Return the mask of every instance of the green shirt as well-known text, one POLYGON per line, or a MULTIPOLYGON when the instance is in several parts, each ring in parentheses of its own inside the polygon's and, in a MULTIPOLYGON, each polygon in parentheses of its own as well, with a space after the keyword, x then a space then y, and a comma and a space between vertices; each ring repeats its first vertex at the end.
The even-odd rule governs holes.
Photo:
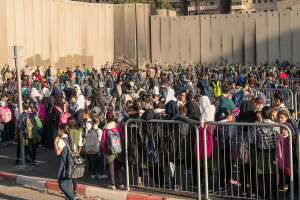
POLYGON ((87 65, 84 69, 84 74, 87 75, 88 69, 87 65))

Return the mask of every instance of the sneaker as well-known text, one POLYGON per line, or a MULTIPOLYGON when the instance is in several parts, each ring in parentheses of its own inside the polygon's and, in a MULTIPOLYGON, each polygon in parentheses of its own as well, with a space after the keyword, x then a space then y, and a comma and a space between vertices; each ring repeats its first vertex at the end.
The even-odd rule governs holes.
POLYGON ((107 187, 109 189, 115 190, 116 188, 116 187, 111 185, 110 183, 107 187))
POLYGON ((194 188, 198 188, 197 184, 190 183, 189 186, 189 187, 194 188))
POLYGON ((187 170, 183 170, 183 174, 186 175, 192 174, 191 173, 191 169, 190 168, 187 170))
POLYGON ((39 167, 40 165, 41 164, 37 161, 34 162, 33 163, 32 161, 31 166, 35 167, 39 167))
POLYGON ((96 175, 91 175, 91 179, 95 179, 96 175))
MULTIPOLYGON (((165 188, 169 186, 169 183, 167 182, 166 181, 165 185, 160 185, 160 188, 165 188)), ((159 185, 157 184, 154 186, 159 187, 159 185)))
POLYGON ((90 170, 86 170, 88 171, 84 172, 84 174, 91 174, 91 171, 90 170))
POLYGON ((78 196, 78 194, 76 190, 75 189, 74 194, 77 198, 78 196))
POLYGON ((177 192, 182 191, 182 186, 178 184, 177 187, 176 185, 174 190, 177 192))
POLYGON ((120 186, 119 184, 119 189, 122 190, 126 189, 125 188, 123 184, 121 184, 120 186))
POLYGON ((173 162, 169 162, 169 165, 170 177, 174 177, 175 173, 175 166, 173 162))
POLYGON ((98 179, 107 179, 108 177, 108 176, 104 174, 102 175, 98 174, 98 179))

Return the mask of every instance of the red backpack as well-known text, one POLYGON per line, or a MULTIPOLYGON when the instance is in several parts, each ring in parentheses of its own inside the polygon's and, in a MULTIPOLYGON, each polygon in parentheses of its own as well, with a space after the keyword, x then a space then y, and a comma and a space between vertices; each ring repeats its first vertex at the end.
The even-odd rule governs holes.
MULTIPOLYGON (((207 155, 207 159, 210 158, 211 154, 212 154, 213 148, 214 145, 212 140, 211 133, 210 134, 209 129, 210 125, 209 125, 206 130, 206 141, 207 155)), ((204 159, 204 141, 203 139, 204 135, 202 127, 199 127, 199 147, 200 159, 204 159)), ((194 149, 194 154, 197 158, 197 140, 195 140, 194 149)))
POLYGON ((39 117, 41 122, 43 123, 41 124, 46 124, 47 118, 46 109, 47 99, 44 103, 44 106, 40 100, 39 104, 40 102, 40 107, 38 109, 38 117, 39 117))

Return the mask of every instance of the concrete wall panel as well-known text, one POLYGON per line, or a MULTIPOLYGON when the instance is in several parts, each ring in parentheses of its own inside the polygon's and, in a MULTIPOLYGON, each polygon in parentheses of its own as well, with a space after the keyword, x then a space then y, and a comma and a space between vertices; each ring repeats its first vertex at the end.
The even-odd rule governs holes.
POLYGON ((41 66, 43 65, 43 61, 42 54, 43 49, 42 40, 43 42, 41 30, 42 30, 42 1, 40 0, 33 0, 33 11, 34 27, 33 31, 34 33, 34 53, 35 57, 34 58, 35 62, 35 66, 41 66))
POLYGON ((244 65, 244 25, 244 14, 234 14, 232 20, 233 18, 233 50, 234 62, 237 63, 244 65))
POLYGON ((86 4, 81 2, 79 3, 78 1, 79 7, 79 13, 80 21, 79 19, 80 31, 80 50, 81 62, 80 66, 81 66, 87 62, 87 35, 86 18, 86 4))
POLYGON ((190 19, 190 31, 191 39, 190 37, 191 43, 191 64, 194 65, 200 63, 200 27, 200 16, 192 16, 190 19))
POLYGON ((25 18, 24 16, 25 24, 25 47, 24 45, 25 51, 25 61, 26 65, 31 66, 35 66, 34 55, 34 43, 33 18, 33 0, 24 0, 24 6, 25 18))
MULTIPOLYGON (((25 35, 24 18, 24 14, 25 16, 24 9, 24 1, 18 1, 15 5, 15 13, 18 13, 15 15, 16 25, 16 41, 15 45, 22 46, 24 47, 25 43, 25 35)), ((42 35, 41 33, 40 35, 42 35)))
POLYGON ((66 4, 65 6, 66 1, 62 0, 58 0, 58 36, 59 56, 59 60, 57 66, 60 69, 65 69, 66 67, 66 4))
POLYGON ((283 11, 285 12, 280 12, 280 61, 288 61, 291 63, 293 63, 292 43, 291 22, 292 22, 291 19, 292 12, 288 11, 283 11))
POLYGON ((86 64, 88 68, 92 69, 93 67, 93 47, 95 43, 93 41, 93 29, 94 29, 93 25, 93 21, 95 20, 92 13, 93 13, 93 4, 85 4, 86 6, 86 32, 87 50, 87 59, 85 64, 86 64))
POLYGON ((222 15, 222 38, 223 64, 232 64, 233 62, 233 46, 232 25, 232 15, 230 14, 225 14, 227 15, 222 15))
POLYGON ((205 64, 210 65, 212 64, 211 55, 211 27, 210 16, 208 15, 202 15, 200 16, 201 28, 201 63, 207 63, 205 64))
MULTIPOLYGON (((123 57, 124 47, 124 37, 125 33, 124 20, 124 5, 120 4, 116 4, 115 6, 114 4, 114 31, 115 29, 114 38, 114 53, 115 59, 117 59, 121 57, 123 57)), ((105 51, 105 46, 103 46, 103 51, 105 51)), ((103 23, 106 23, 104 22, 106 21, 102 19, 103 23)), ((101 16, 100 19, 101 21, 101 16)), ((100 63, 103 64, 105 63, 100 63)), ((104 18, 105 20, 105 16, 104 18)), ((100 28, 101 30, 101 27, 100 28)))
POLYGON ((150 41, 151 27, 150 29, 151 21, 150 23, 151 15, 151 8, 152 6, 148 4, 143 5, 145 6, 145 49, 146 53, 145 57, 146 63, 149 63, 150 61, 150 56, 151 52, 150 51, 150 41))
POLYGON ((58 39, 59 41, 58 34, 58 4, 57 0, 52 0, 54 1, 50 1, 50 39, 51 43, 50 47, 51 61, 51 65, 57 67, 57 66, 59 59, 59 54, 58 39))
POLYGON ((136 5, 136 11, 137 29, 137 50, 138 64, 139 68, 140 66, 144 66, 147 64, 145 59, 146 57, 146 51, 145 46, 146 48, 146 44, 145 39, 146 41, 145 32, 145 4, 139 3, 137 4, 136 5))
POLYGON ((292 23, 293 27, 292 31, 293 37, 293 63, 299 66, 300 62, 300 13, 298 10, 297 12, 295 11, 292 16, 292 23))
POLYGON ((170 37, 171 41, 170 43, 171 47, 171 57, 172 59, 170 64, 172 65, 176 65, 181 62, 180 57, 180 17, 174 17, 170 18, 170 29, 171 33, 170 37))
POLYGON ((10 46, 14 46, 16 43, 16 27, 15 10, 15 0, 6 0, 6 18, 7 36, 7 45, 10 46))
POLYGON ((6 18, 6 1, 0 1, 0 50, 1 48, 0 55, 0 67, 1 69, 6 66, 7 66, 8 61, 7 56, 7 35, 6 18))
MULTIPOLYGON (((66 23, 65 21, 66 27, 66 33, 65 31, 66 37, 65 35, 66 39, 66 66, 64 67, 73 67, 74 63, 74 54, 73 41, 75 42, 73 38, 73 33, 74 35, 73 28, 73 23, 72 16, 73 18, 72 11, 72 2, 68 1, 66 1, 65 6, 65 17, 66 23)), ((78 14, 77 12, 76 14, 78 14)), ((77 32, 76 34, 78 34, 77 32)))
POLYGON ((42 45, 42 51, 43 67, 45 68, 50 65, 51 65, 51 53, 50 49, 51 47, 50 32, 51 28, 50 23, 50 4, 49 0, 42 0, 42 40, 43 40, 42 45))
POLYGON ((259 65, 261 65, 268 61, 268 57, 267 53, 268 47, 267 43, 268 43, 268 31, 267 17, 267 13, 257 13, 256 16, 256 51, 257 55, 256 56, 257 60, 256 64, 259 65))
POLYGON ((161 20, 161 64, 163 65, 167 65, 171 63, 171 59, 170 55, 171 49, 170 38, 170 34, 169 17, 162 17, 161 20))
POLYGON ((124 13, 125 25, 125 29, 124 56, 131 60, 132 62, 136 64, 136 20, 135 5, 133 4, 124 4, 124 13))
POLYGON ((211 34, 212 56, 212 62, 213 66, 215 64, 221 65, 222 61, 222 32, 221 19, 221 15, 211 15, 211 34))
POLYGON ((190 51, 190 22, 189 18, 191 18, 186 16, 181 16, 180 19, 180 54, 181 64, 190 64, 191 55, 190 51))
MULTIPOLYGON (((107 44, 106 42, 107 57, 107 61, 110 62, 111 65, 114 60, 114 35, 113 37, 114 30, 113 13, 113 5, 111 4, 106 4, 106 38, 107 44)), ((134 11, 134 5, 131 5, 133 8, 134 11)), ((135 32, 135 29, 134 30, 135 32)), ((134 35, 135 37, 135 34, 134 35)))
POLYGON ((245 20, 244 27, 245 28, 244 35, 244 42, 245 46, 244 48, 245 54, 244 52, 245 60, 245 64, 246 66, 251 65, 255 65, 256 61, 256 49, 255 47, 256 43, 255 38, 256 28, 255 15, 254 13, 252 14, 245 14, 244 19, 245 20))
MULTIPOLYGON (((100 56, 100 65, 102 65, 106 64, 107 60, 106 42, 106 6, 107 5, 101 4, 99 6, 99 36, 100 50, 99 48, 100 56)), ((117 40, 116 45, 119 45, 118 42, 117 40)), ((120 7, 122 6, 123 8, 123 5, 120 5, 120 7)), ((124 38, 124 35, 123 36, 124 38)))
POLYGON ((278 12, 272 12, 268 13, 268 62, 270 65, 274 63, 275 63, 276 59, 278 59, 280 58, 279 51, 279 16, 278 12))
MULTIPOLYGON (((99 4, 92 4, 92 14, 93 22, 92 20, 93 32, 92 38, 93 46, 92 44, 93 52, 93 67, 97 68, 95 69, 100 69, 100 55, 99 38, 99 4), (97 44, 99 45, 94 45, 97 44)), ((90 67, 92 67, 91 65, 90 67)))
MULTIPOLYGON (((72 4, 72 25, 73 39, 72 43, 73 47, 73 65, 67 67, 72 67, 74 70, 75 68, 75 67, 81 64, 81 52, 80 33, 80 17, 79 12, 80 4, 77 2, 71 2, 72 4)), ((66 63, 69 64, 69 63, 70 62, 66 63)))
POLYGON ((160 17, 156 15, 157 16, 151 16, 151 62, 154 63, 161 62, 161 44, 160 46, 161 38, 161 27, 160 22, 161 24, 161 19, 160 17))

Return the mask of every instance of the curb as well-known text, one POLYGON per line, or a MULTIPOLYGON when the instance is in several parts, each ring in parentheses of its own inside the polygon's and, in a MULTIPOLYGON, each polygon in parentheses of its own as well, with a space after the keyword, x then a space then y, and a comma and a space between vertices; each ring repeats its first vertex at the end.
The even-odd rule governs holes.
MULTIPOLYGON (((167 198, 143 194, 141 194, 130 192, 119 190, 112 190, 98 187, 94 187, 85 185, 78 185, 77 187, 77 191, 79 195, 83 195, 89 197, 93 197, 98 196, 105 199, 112 200, 167 200, 167 198)), ((2 179, 24 185, 28 185, 41 188, 45 188, 50 190, 61 191, 57 182, 49 181, 26 176, 24 176, 8 173, 1 171, 0 172, 0 176, 2 179)))

